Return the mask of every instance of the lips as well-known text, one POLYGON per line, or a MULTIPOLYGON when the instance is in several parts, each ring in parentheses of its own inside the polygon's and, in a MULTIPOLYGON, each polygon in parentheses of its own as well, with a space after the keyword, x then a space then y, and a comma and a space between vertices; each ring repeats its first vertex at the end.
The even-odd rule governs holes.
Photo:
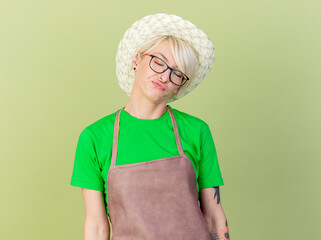
POLYGON ((164 84, 163 84, 158 81, 152 81, 153 85, 157 88, 162 90, 166 89, 165 88, 164 84))

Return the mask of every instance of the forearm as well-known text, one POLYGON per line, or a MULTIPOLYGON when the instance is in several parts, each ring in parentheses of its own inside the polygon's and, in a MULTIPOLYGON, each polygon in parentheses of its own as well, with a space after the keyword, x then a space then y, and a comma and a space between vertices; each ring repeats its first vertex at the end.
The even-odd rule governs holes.
POLYGON ((208 223, 209 233, 210 231, 211 240, 230 240, 229 230, 228 225, 226 218, 222 218, 211 222, 212 223, 208 223))
POLYGON ((84 240, 109 240, 110 238, 110 231, 109 224, 99 224, 93 221, 89 220, 85 220, 84 229, 84 240))

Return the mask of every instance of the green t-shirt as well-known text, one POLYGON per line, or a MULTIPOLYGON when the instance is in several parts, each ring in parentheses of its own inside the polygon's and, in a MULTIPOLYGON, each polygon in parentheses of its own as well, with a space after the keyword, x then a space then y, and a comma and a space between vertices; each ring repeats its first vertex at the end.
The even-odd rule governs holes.
MULTIPOLYGON (((122 109, 120 116, 118 147, 116 165, 128 164, 133 163, 142 162, 179 155, 175 139, 172 121, 168 109, 160 118, 154 119, 139 119, 134 117, 122 109)), ((117 111, 102 118, 83 129, 79 137, 75 155, 74 166, 70 184, 73 186, 95 190, 104 191, 106 211, 108 215, 106 180, 111 161, 113 138, 114 122, 117 111)), ((166 105, 172 109, 176 120, 180 138, 184 153, 188 156, 192 163, 196 174, 198 196, 199 198, 199 188, 206 188, 224 185, 219 166, 216 150, 209 126, 203 120, 173 108, 169 105, 166 105)))

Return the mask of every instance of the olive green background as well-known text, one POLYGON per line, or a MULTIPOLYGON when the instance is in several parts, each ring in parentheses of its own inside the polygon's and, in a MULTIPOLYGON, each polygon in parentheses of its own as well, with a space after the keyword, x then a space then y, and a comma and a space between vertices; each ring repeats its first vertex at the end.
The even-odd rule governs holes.
POLYGON ((115 72, 115 56, 119 42, 127 28, 135 21, 148 14, 165 12, 178 15, 191 21, 208 34, 214 45, 216 54, 212 70, 202 84, 185 97, 170 104, 175 108, 205 120, 211 128, 225 185, 221 189, 221 200, 229 225, 231 239, 251 240, 290 239, 320 239, 321 210, 320 173, 321 114, 320 54, 321 32, 320 1, 202 1, 117 1, 47 0, 19 1, 12 0, 0 2, 0 107, 1 111, 0 146, 1 172, 0 239, 66 239, 70 240, 83 239, 84 207, 80 189, 69 185, 78 136, 84 127, 124 106, 129 98, 119 87, 115 72))

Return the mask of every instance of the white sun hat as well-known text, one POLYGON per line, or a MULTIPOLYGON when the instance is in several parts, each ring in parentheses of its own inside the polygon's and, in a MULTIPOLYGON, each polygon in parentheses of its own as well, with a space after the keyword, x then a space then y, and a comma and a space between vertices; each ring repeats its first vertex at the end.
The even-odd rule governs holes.
POLYGON ((145 16, 145 17, 133 23, 129 29, 125 33, 119 44, 116 56, 116 73, 120 87, 124 90, 127 95, 130 97, 135 78, 135 73, 132 68, 132 62, 139 48, 143 43, 152 38, 159 35, 170 35, 184 40, 194 47, 198 55, 199 64, 194 79, 189 79, 184 85, 180 87, 179 92, 167 100, 170 102, 176 100, 184 96, 198 86, 210 71, 215 57, 215 53, 213 45, 211 41, 206 34, 195 25, 187 20, 175 15, 162 13, 145 16))

